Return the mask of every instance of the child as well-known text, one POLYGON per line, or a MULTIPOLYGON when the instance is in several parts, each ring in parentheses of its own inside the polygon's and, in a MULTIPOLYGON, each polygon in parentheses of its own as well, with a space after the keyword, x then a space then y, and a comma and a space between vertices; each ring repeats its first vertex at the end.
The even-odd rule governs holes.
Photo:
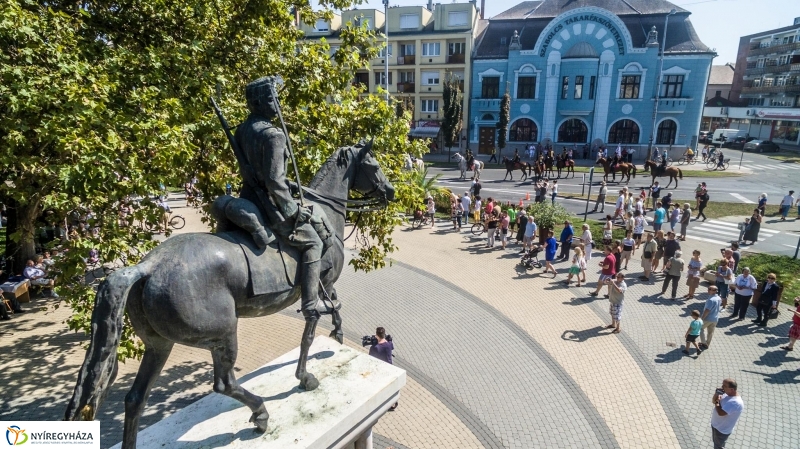
POLYGON ((580 274, 582 270, 585 270, 586 266, 586 262, 584 258, 583 251, 580 247, 576 247, 574 255, 572 259, 572 264, 569 270, 569 274, 567 280, 563 281, 569 286, 570 283, 573 276, 577 276, 577 286, 580 287, 581 285, 581 279, 580 274))
POLYGON ((690 324, 685 336, 686 340, 686 344, 685 348, 682 352, 685 354, 689 354, 689 349, 691 343, 695 346, 698 355, 702 353, 702 351, 699 347, 697 341, 696 343, 697 338, 700 334, 703 322, 700 318, 700 312, 694 309, 691 313, 693 320, 690 324))
POLYGON ((625 262, 623 269, 627 270, 628 263, 631 257, 635 252, 634 247, 636 243, 632 236, 632 230, 628 230, 625 237, 622 242, 623 245, 622 258, 625 262))

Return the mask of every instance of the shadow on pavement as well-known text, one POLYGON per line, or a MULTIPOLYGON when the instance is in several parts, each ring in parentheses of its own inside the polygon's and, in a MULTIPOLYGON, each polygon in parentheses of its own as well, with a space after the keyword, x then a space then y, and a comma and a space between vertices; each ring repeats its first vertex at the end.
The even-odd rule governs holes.
POLYGON ((765 382, 772 384, 800 384, 800 379, 796 379, 800 375, 800 370, 784 370, 773 374, 763 373, 755 371, 743 370, 743 372, 759 375, 763 376, 765 382))
POLYGON ((606 330, 603 326, 596 326, 596 327, 581 331, 573 330, 567 330, 563 332, 561 338, 566 341, 580 342, 584 342, 591 338, 612 335, 610 328, 608 333, 600 333, 601 331, 606 330))
POLYGON ((691 350, 690 355, 686 355, 681 352, 685 348, 684 343, 682 338, 681 340, 681 345, 670 351, 662 354, 657 354, 655 359, 655 363, 672 363, 680 360, 684 358, 696 358, 691 356, 697 354, 693 353, 694 349, 691 350))

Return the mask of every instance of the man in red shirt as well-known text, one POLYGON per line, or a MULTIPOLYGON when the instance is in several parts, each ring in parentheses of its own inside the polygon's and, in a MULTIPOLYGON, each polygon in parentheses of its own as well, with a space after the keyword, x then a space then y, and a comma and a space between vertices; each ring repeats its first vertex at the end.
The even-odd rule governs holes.
POLYGON ((599 265, 602 267, 596 290, 588 294, 591 296, 597 296, 599 292, 605 284, 606 279, 611 279, 613 280, 616 273, 616 259, 612 252, 611 247, 607 245, 604 249, 604 254, 605 256, 603 260, 599 265))

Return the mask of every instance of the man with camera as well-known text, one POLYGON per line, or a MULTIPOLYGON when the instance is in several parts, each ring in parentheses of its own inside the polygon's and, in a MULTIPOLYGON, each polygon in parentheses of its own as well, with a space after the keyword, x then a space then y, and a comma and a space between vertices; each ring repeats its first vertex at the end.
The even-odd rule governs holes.
POLYGON ((716 389, 715 393, 712 398, 712 402, 714 406, 711 419, 712 435, 713 444, 715 449, 724 449, 727 440, 734 429, 739 418, 744 408, 743 400, 737 393, 737 383, 732 379, 724 379, 721 388, 716 389))
MULTIPOLYGON (((392 358, 393 344, 391 335, 387 335, 385 329, 382 327, 377 327, 376 331, 374 336, 366 336, 362 337, 362 347, 370 346, 369 355, 390 364, 393 364, 392 358)), ((398 405, 397 401, 388 411, 394 411, 398 405)))

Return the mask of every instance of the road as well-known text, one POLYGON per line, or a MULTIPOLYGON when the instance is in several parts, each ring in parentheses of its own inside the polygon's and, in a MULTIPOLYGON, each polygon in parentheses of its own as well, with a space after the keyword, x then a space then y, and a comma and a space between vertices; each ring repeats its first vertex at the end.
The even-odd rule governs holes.
MULTIPOLYGON (((672 186, 669 190, 677 200, 691 200, 693 205, 694 191, 697 183, 706 181, 713 200, 722 202, 756 204, 759 195, 766 192, 770 204, 777 204, 790 189, 800 192, 800 164, 786 163, 761 154, 746 153, 726 148, 724 154, 732 159, 732 169, 738 169, 738 160, 742 158, 742 176, 722 178, 684 177, 677 189, 672 186)), ((758 243, 743 249, 793 256, 800 236, 800 221, 792 220, 781 222, 774 218, 768 218, 762 225, 758 243)), ((490 196, 504 202, 509 201, 516 204, 528 194, 533 199, 534 195, 530 180, 522 182, 519 178, 520 172, 516 171, 514 181, 503 181, 506 169, 490 165, 481 173, 482 197, 490 196)), ((686 237, 725 246, 738 237, 737 224, 742 217, 725 217, 704 222, 692 222, 686 237)), ((442 174, 439 184, 460 194, 469 189, 470 181, 459 180, 459 172, 454 163, 452 168, 430 167, 429 174, 442 174)), ((577 173, 574 178, 559 179, 559 195, 584 196, 590 191, 589 174, 577 173)), ((558 202, 573 214, 582 215, 586 207, 586 200, 574 198, 559 198, 558 202)), ((643 175, 640 168, 640 175, 627 184, 629 188, 635 190, 650 186, 651 178, 643 175)), ((602 179, 602 167, 597 167, 591 186, 591 193, 596 194, 602 179)), ((615 192, 625 183, 609 183, 608 201, 615 201, 615 192)), ((602 219, 603 213, 589 214, 588 219, 602 219)), ((588 166, 587 162, 578 160, 579 165, 588 166)), ((701 170, 701 164, 688 167, 701 170)))

